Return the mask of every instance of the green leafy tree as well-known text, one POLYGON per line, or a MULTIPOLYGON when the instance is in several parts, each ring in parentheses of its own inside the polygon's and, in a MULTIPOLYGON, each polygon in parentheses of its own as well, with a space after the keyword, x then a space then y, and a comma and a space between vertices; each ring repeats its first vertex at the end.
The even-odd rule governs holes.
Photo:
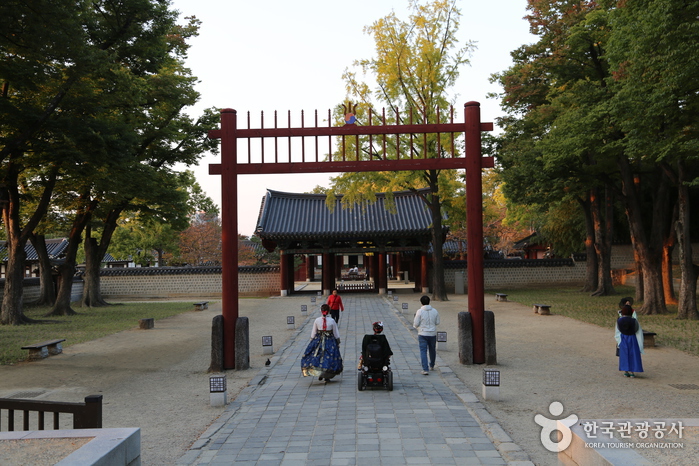
POLYGON ((129 0, 123 2, 59 0, 10 1, 0 3, 0 163, 2 214, 8 242, 8 264, 0 324, 20 324, 30 321, 22 314, 22 286, 26 241, 47 211, 54 187, 64 167, 86 162, 77 156, 76 147, 84 143, 94 150, 102 141, 104 152, 126 140, 112 137, 116 134, 92 117, 101 104, 112 99, 114 90, 127 83, 129 73, 119 72, 128 68, 137 73, 150 73, 159 66, 163 48, 162 35, 169 27, 175 16, 164 3, 129 0), (40 167, 31 183, 37 191, 35 209, 31 212, 22 209, 22 202, 25 197, 19 182, 24 170, 40 167), (124 60, 128 56, 128 67, 118 67, 124 60))
MULTIPOLYGON (((627 158, 621 165, 627 192, 634 197, 630 215, 641 217, 632 226, 634 234, 634 247, 641 259, 653 265, 658 262, 657 252, 660 234, 653 229, 641 228, 647 210, 637 196, 644 195, 633 190, 639 181, 654 183, 659 187, 654 196, 660 200, 653 211, 653 222, 660 219, 673 209, 661 204, 663 195, 669 191, 668 184, 676 191, 676 219, 672 218, 675 224, 662 234, 663 248, 676 237, 680 255, 681 280, 678 304, 678 318, 699 319, 696 298, 697 267, 692 261, 691 230, 691 191, 699 187, 699 126, 696 121, 699 108, 696 81, 699 65, 695 48, 699 40, 696 19, 699 15, 699 3, 674 0, 641 1, 625 2, 613 12, 613 25, 607 56, 614 73, 610 83, 617 91, 610 107, 624 134, 623 141, 627 158), (650 233, 651 251, 646 251, 641 239, 650 233)), ((644 300, 648 301, 648 293, 659 294, 657 286, 649 281, 644 267, 644 300)), ((671 289, 671 282, 666 287, 665 297, 671 289)), ((667 221, 661 226, 672 225, 667 221)))
POLYGON ((168 33, 161 36, 164 56, 160 67, 144 74, 131 73, 130 88, 125 89, 121 107, 106 107, 107 119, 111 127, 121 128, 125 139, 133 141, 128 145, 122 146, 114 158, 96 160, 83 176, 73 176, 65 192, 68 196, 75 191, 79 193, 72 227, 70 231, 69 246, 61 272, 65 276, 51 315, 69 315, 73 313, 70 302, 70 290, 65 279, 74 273, 75 257, 83 231, 87 230, 85 246, 86 267, 84 277, 83 306, 104 306, 99 289, 99 269, 119 217, 124 211, 137 211, 174 222, 184 222, 190 213, 187 208, 188 196, 181 188, 180 175, 171 168, 178 163, 192 164, 212 144, 206 137, 206 131, 212 127, 212 111, 205 112, 205 118, 195 121, 182 112, 184 108, 197 102, 198 94, 193 88, 195 80, 181 62, 186 54, 186 39, 196 34, 198 22, 192 20, 186 28, 171 23, 168 33), (99 241, 91 235, 95 224, 101 231, 99 241))
MULTIPOLYGON (((370 124, 367 120, 369 111, 374 115, 383 115, 376 105, 383 105, 389 109, 385 123, 436 123, 439 115, 447 115, 451 104, 448 93, 455 83, 461 67, 468 63, 467 55, 473 46, 470 42, 459 49, 457 34, 461 14, 454 0, 437 0, 424 3, 409 1, 410 15, 408 21, 401 21, 394 12, 365 27, 365 32, 373 37, 376 48, 376 57, 356 61, 353 66, 374 81, 375 88, 360 78, 356 71, 347 70, 344 75, 349 99, 360 104, 356 114, 363 124, 370 124)), ((442 259, 444 229, 442 221, 444 215, 443 200, 455 196, 460 186, 456 170, 429 170, 422 172, 371 172, 343 174, 333 179, 333 191, 343 193, 343 203, 348 206, 375 201, 377 191, 389 194, 394 191, 429 188, 429 194, 419 193, 432 215, 433 282, 433 299, 446 300, 442 259)), ((439 140, 433 134, 426 139, 420 138, 409 145, 403 140, 403 147, 410 147, 420 156, 436 158, 445 156, 450 144, 447 137, 439 140)), ((377 147, 364 139, 359 150, 363 158, 379 155, 377 147)), ((385 156, 392 159, 398 157, 398 150, 392 142, 388 142, 385 156)), ((329 195, 329 202, 334 203, 334 198, 329 195)), ((383 124, 375 120, 373 124, 383 124)))
MULTIPOLYGON (((194 81, 176 58, 186 51, 186 38, 196 31, 196 20, 184 27, 176 26, 177 13, 169 9, 168 2, 131 0, 121 2, 28 0, 3 2, 0 8, 0 81, 2 88, 0 99, 0 171, 2 178, 3 220, 8 233, 9 265, 0 324, 17 324, 29 321, 22 313, 21 288, 25 243, 46 213, 54 197, 61 211, 73 217, 68 235, 71 240, 64 263, 59 266, 61 286, 54 312, 60 314, 70 313, 68 284, 72 281, 75 259, 82 232, 101 205, 100 193, 111 192, 108 186, 109 177, 128 167, 124 160, 133 156, 139 146, 153 146, 153 141, 139 140, 138 136, 146 133, 166 117, 153 102, 161 102, 168 89, 191 87, 194 81), (143 124, 145 113, 152 118, 150 128, 143 124), (29 197, 36 200, 31 206, 25 202, 29 197), (61 190, 54 196, 54 189, 59 186, 61 190)), ((179 112, 173 112, 168 119, 175 121, 179 112)))
POLYGON ((178 188, 168 190, 162 199, 167 201, 168 208, 165 212, 156 204, 137 212, 130 212, 120 218, 109 246, 109 253, 120 260, 129 259, 142 266, 151 265, 155 262, 162 266, 172 263, 181 263, 179 249, 180 233, 188 228, 190 219, 198 212, 206 212, 212 216, 218 216, 218 209, 210 198, 204 194, 191 171, 187 170, 178 174, 178 188))
MULTIPOLYGON (((614 165, 600 148, 604 148, 604 140, 615 140, 608 128, 613 127, 599 107, 610 98, 605 81, 609 74, 602 57, 607 32, 605 11, 598 8, 595 2, 566 1, 558 2, 541 0, 529 2, 531 31, 540 37, 539 42, 521 47, 512 53, 515 65, 505 72, 493 77, 503 85, 502 107, 509 115, 499 121, 505 132, 498 143, 498 155, 508 199, 513 202, 540 206, 549 217, 556 212, 571 212, 567 207, 573 202, 581 208, 585 222, 585 245, 588 258, 586 282, 583 289, 597 295, 614 294, 611 278, 611 227, 613 220, 601 207, 599 192, 614 186, 614 165)), ((559 228, 540 228, 541 236, 573 245, 580 236, 573 231, 559 228), (560 234, 567 230, 566 239, 560 234)))

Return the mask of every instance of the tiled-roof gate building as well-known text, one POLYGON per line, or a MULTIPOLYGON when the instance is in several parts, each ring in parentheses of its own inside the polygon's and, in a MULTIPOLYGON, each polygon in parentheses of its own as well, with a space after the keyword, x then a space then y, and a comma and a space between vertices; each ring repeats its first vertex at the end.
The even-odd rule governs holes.
POLYGON ((416 290, 427 293, 427 256, 431 235, 431 214, 417 192, 409 191, 394 193, 392 209, 383 193, 378 195, 376 202, 350 208, 343 208, 341 195, 336 200, 334 206, 328 207, 325 194, 305 194, 285 193, 269 190, 262 203, 256 230, 265 247, 272 251, 276 246, 280 249, 281 289, 282 297, 294 291, 294 255, 305 255, 306 277, 313 277, 317 257, 321 257, 323 294, 328 294, 347 274, 342 275, 342 265, 363 265, 363 274, 373 279, 363 289, 375 289, 380 294, 385 294, 388 287, 388 277, 399 277, 410 267, 415 280, 416 290), (360 258, 356 263, 342 264, 345 254, 360 258))

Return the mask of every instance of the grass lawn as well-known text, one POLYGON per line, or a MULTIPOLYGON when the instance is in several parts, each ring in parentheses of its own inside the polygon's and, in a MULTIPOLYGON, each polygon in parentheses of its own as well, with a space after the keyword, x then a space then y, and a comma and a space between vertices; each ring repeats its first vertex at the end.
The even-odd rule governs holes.
MULTIPOLYGON (((618 286, 614 288, 618 294, 612 296, 592 297, 587 293, 578 292, 579 288, 523 289, 498 290, 499 293, 504 293, 508 295, 507 299, 531 306, 535 303, 552 305, 550 312, 607 328, 614 328, 617 316, 618 304, 622 297, 629 296, 634 297, 634 287, 618 286)), ((668 305, 669 314, 651 316, 639 315, 638 320, 643 330, 656 332, 656 344, 671 347, 699 356, 699 321, 680 320, 676 319, 677 306, 668 305)), ((635 302, 634 307, 640 307, 635 302)))
POLYGON ((138 326, 139 319, 148 318, 161 319, 193 310, 193 302, 182 302, 120 303, 105 307, 90 308, 72 307, 79 314, 69 317, 44 317, 51 309, 47 307, 24 307, 24 314, 30 318, 44 321, 38 324, 12 326, 0 325, 0 365, 11 364, 26 359, 29 351, 20 349, 26 345, 59 338, 65 338, 64 347, 92 340, 138 326))

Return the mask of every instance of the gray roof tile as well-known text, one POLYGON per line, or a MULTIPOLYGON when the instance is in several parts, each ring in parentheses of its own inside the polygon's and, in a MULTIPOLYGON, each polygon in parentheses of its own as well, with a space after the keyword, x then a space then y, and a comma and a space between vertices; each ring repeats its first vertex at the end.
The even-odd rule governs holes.
POLYGON ((376 203, 342 209, 341 196, 337 197, 335 209, 331 211, 326 205, 326 194, 310 194, 288 193, 268 190, 263 202, 256 230, 257 235, 265 239, 298 239, 323 238, 346 239, 367 237, 424 235, 430 231, 432 221, 430 211, 417 193, 408 191, 394 193, 395 212, 388 211, 385 195, 378 193, 376 203))

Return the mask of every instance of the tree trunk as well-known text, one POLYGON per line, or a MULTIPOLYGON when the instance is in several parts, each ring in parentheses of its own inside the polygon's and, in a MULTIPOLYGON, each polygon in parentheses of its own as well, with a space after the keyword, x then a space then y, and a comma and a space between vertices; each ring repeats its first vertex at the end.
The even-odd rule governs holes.
POLYGON ((634 302, 638 303, 643 301, 644 297, 644 289, 643 270, 640 259, 635 249, 634 250, 634 263, 636 279, 634 302))
POLYGON ((679 248, 681 278, 678 303, 678 312, 677 317, 680 319, 690 319, 695 320, 699 319, 699 313, 697 309, 697 276, 696 272, 697 268, 692 261, 692 247, 690 237, 690 215, 689 190, 684 180, 685 176, 685 169, 684 164, 681 160, 678 164, 679 168, 678 173, 678 217, 675 225, 677 241, 679 248))
POLYGON ((605 296, 615 294, 611 274, 611 241, 612 205, 608 189, 605 198, 605 214, 603 217, 597 187, 591 191, 591 211, 595 235, 595 240, 594 245, 597 258, 598 267, 597 288, 592 294, 592 296, 605 296))
POLYGON ((9 237, 7 241, 8 257, 2 306, 0 313, 0 324, 5 325, 17 325, 35 322, 34 320, 27 317, 23 314, 23 308, 22 304, 23 290, 24 269, 26 254, 24 248, 24 244, 19 243, 18 238, 9 237))
POLYGON ((580 198, 577 199, 583 210, 585 218, 586 237, 585 240, 585 249, 587 258, 586 263, 585 282, 580 292, 591 292, 597 289, 598 271, 598 262, 595 247, 595 234, 593 220, 591 212, 589 194, 587 199, 584 200, 580 198))
POLYGON ((5 177, 2 184, 4 188, 0 190, 0 195, 2 202, 2 217, 7 239, 6 245, 8 253, 7 265, 4 290, 0 315, 0 325, 16 325, 37 322, 23 315, 23 287, 26 253, 24 249, 30 232, 36 227, 48 208, 58 172, 56 167, 52 168, 46 181, 42 194, 35 210, 25 225, 24 230, 21 226, 20 209, 21 203, 18 186, 18 168, 13 159, 4 168, 5 177))
MULTIPOLYGON (((82 239, 82 234, 91 216, 91 212, 96 206, 96 202, 88 202, 85 208, 81 208, 75 216, 71 230, 69 234, 69 243, 66 249, 65 259, 64 263, 59 266, 59 290, 55 305, 51 311, 47 316, 66 316, 75 315, 76 313, 71 306, 71 302, 73 278, 75 274, 77 252, 82 239)), ((87 199, 87 195, 82 195, 83 201, 87 199)))
POLYGON ((674 280, 672 266, 672 255, 675 244, 675 234, 669 236, 663 246, 662 261, 662 267, 661 265, 663 283, 664 297, 666 304, 678 304, 674 289, 674 280))
POLYGON ((429 170, 428 174, 430 182, 431 193, 428 202, 431 212, 433 224, 432 233, 432 240, 433 278, 432 283, 433 287, 432 294, 432 299, 436 301, 448 301, 445 282, 443 260, 443 230, 442 223, 441 202, 438 193, 438 172, 435 170, 429 170))
POLYGON ((101 259, 99 255, 99 249, 96 238, 89 237, 89 230, 86 236, 84 248, 85 254, 85 272, 83 276, 83 295, 81 303, 82 307, 99 307, 109 305, 101 297, 99 272, 101 267, 101 259))
POLYGON ((623 198, 635 255, 641 267, 644 293, 643 298, 643 307, 636 311, 640 314, 650 315, 666 313, 667 309, 665 305, 661 269, 662 245, 662 236, 657 230, 662 228, 659 218, 663 208, 667 208, 666 203, 667 180, 663 175, 657 180, 653 206, 650 241, 644 229, 643 218, 644 217, 636 185, 636 180, 632 173, 630 164, 628 159, 623 155, 618 158, 622 182, 623 198))
POLYGON ((51 307, 55 304, 56 292, 52 270, 51 261, 48 254, 44 235, 37 235, 33 233, 29 235, 29 239, 34 247, 39 261, 40 289, 39 298, 31 304, 38 306, 47 306, 51 307))
POLYGON ((91 235, 91 229, 90 224, 86 225, 86 233, 85 252, 86 268, 84 276, 82 307, 96 307, 107 306, 110 304, 102 298, 100 284, 100 273, 102 259, 105 255, 114 232, 117 226, 117 222, 125 206, 121 205, 112 209, 103 220, 102 233, 99 243, 91 235))

